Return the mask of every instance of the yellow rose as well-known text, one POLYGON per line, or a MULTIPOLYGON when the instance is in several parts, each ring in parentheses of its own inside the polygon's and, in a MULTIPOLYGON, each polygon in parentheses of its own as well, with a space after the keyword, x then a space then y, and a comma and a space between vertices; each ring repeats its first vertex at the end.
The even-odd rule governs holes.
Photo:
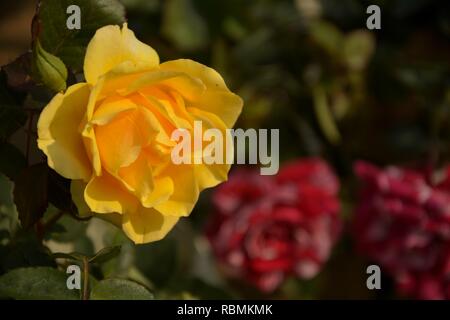
POLYGON ((107 26, 99 29, 87 47, 84 66, 86 82, 73 85, 64 93, 59 93, 43 110, 38 122, 38 146, 47 155, 49 166, 68 179, 72 179, 71 192, 80 214, 92 212, 122 227, 127 236, 136 243, 143 243, 159 240, 167 234, 180 218, 189 215, 198 199, 200 191, 226 180, 230 165, 185 164, 177 165, 171 161, 171 151, 176 143, 170 139, 173 130, 180 128, 192 130, 194 121, 202 121, 203 126, 224 131, 233 126, 241 111, 243 103, 240 97, 229 91, 222 78, 215 70, 190 60, 177 60, 160 63, 157 53, 149 46, 136 39, 134 33, 124 24, 123 28, 116 26, 107 26))

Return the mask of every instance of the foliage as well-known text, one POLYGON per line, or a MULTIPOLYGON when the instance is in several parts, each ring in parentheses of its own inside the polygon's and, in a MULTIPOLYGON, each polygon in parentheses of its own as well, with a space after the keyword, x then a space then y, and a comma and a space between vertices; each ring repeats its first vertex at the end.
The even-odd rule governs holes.
MULTIPOLYGON (((44 156, 35 146, 37 117, 54 93, 83 78, 82 67, 87 44, 97 29, 103 25, 124 23, 126 15, 130 29, 159 52, 161 61, 189 57, 215 68, 224 76, 228 86, 245 98, 245 109, 236 127, 249 128, 280 128, 281 161, 308 156, 317 156, 328 160, 338 174, 342 185, 340 197, 343 219, 351 220, 357 192, 351 164, 358 159, 367 159, 380 165, 391 164, 439 167, 450 160, 450 66, 449 62, 450 12, 448 5, 436 0, 345 0, 261 0, 249 1, 227 0, 41 0, 33 22, 32 39, 28 51, 0 70, 0 297, 18 299, 90 299, 217 298, 254 298, 267 297, 246 284, 227 281, 214 261, 204 234, 205 221, 211 210, 210 194, 204 194, 188 221, 182 221, 167 238, 156 243, 135 246, 119 231, 102 220, 81 218, 72 202, 69 183, 47 166, 44 156), (67 290, 65 267, 75 263, 88 272, 89 290, 67 290), (382 9, 382 30, 368 31, 365 27, 366 18, 365 7, 377 3, 382 9), (70 31, 66 28, 67 5, 78 4, 82 12, 82 29, 70 31), (26 141, 17 142, 19 133, 27 135, 26 141)), ((360 298, 375 297, 364 288, 366 261, 358 256, 350 239, 344 235, 328 264, 316 278, 306 281, 292 278, 269 298, 360 298)), ((388 284, 379 295, 389 299, 395 295, 388 284)))

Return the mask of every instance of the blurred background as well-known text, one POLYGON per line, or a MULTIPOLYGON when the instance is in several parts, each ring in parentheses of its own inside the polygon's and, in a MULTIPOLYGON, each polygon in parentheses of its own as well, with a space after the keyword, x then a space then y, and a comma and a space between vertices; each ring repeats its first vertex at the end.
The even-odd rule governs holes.
MULTIPOLYGON (((52 239, 46 243, 53 251, 78 251, 92 253, 106 245, 123 244, 121 255, 103 266, 99 274, 124 276, 148 286, 160 298, 277 298, 281 299, 328 298, 390 298, 428 297, 420 294, 404 295, 397 290, 393 274, 382 272, 382 290, 368 290, 366 286, 366 266, 379 262, 357 250, 358 246, 350 231, 358 198, 359 184, 353 170, 355 161, 362 159, 381 166, 396 166, 437 170, 448 164, 450 149, 450 2, 443 0, 213 0, 121 0, 126 9, 129 28, 135 31, 138 38, 154 47, 162 61, 181 58, 191 58, 214 68, 224 77, 229 88, 244 98, 245 106, 236 128, 280 128, 280 159, 282 164, 296 159, 319 158, 328 164, 340 182, 338 214, 343 230, 335 241, 329 257, 321 262, 320 271, 309 280, 289 272, 277 288, 265 292, 248 281, 238 281, 225 270, 205 234, 205 229, 219 209, 211 200, 216 189, 204 192, 191 217, 181 222, 167 238, 159 242, 135 247, 114 227, 95 219, 85 223, 74 222, 68 215, 62 218, 48 237, 52 239), (366 30, 366 7, 375 3, 381 7, 381 30, 366 30)), ((0 65, 8 64, 30 47, 30 23, 35 11, 35 1, 18 0, 0 2, 0 65)), ((449 291, 438 296, 450 299, 450 257, 447 273, 438 283, 449 291)), ((11 210, 12 205, 3 199, 1 210, 11 210)), ((442 206, 450 206, 448 192, 442 206)), ((247 272, 236 277, 251 277, 247 272)))

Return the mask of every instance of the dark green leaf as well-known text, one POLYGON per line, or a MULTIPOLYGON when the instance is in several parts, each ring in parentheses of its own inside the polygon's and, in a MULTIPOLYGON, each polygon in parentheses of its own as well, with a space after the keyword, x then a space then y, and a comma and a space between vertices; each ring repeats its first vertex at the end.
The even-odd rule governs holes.
POLYGON ((70 191, 70 180, 66 179, 58 174, 53 170, 49 168, 48 183, 48 188, 49 202, 54 206, 60 210, 64 212, 75 214, 77 213, 77 209, 75 205, 72 200, 72 197, 70 191))
POLYGON ((19 149, 18 149, 13 145, 8 143, 0 144, 0 154, 2 155, 0 158, 0 172, 4 174, 9 178, 14 180, 18 174, 26 167, 26 160, 24 156, 19 149))
POLYGON ((4 251, 0 260, 0 272, 22 267, 39 266, 45 266, 54 267, 55 265, 54 261, 50 256, 50 252, 48 248, 42 245, 42 243, 38 240, 34 234, 29 232, 30 231, 18 230, 14 237, 14 241, 11 241, 7 246, 1 247, 4 251))
POLYGON ((99 282, 93 287, 90 296, 91 300, 150 300, 154 299, 153 295, 144 287, 132 281, 127 280, 123 279, 106 279, 99 282))
POLYGON ((79 294, 77 290, 69 290, 66 284, 67 278, 66 274, 56 269, 45 267, 38 267, 36 268, 23 268, 15 269, 0 277, 0 296, 6 298, 33 300, 41 299, 44 300, 76 300, 79 298, 79 294))
POLYGON ((46 164, 38 164, 27 168, 20 173, 15 181, 15 185, 13 193, 15 202, 19 215, 22 227, 27 228, 33 225, 43 216, 48 205, 48 194, 47 190, 48 172, 48 168, 46 164))
POLYGON ((27 117, 25 113, 21 107, 17 106, 9 105, 5 105, 0 102, 0 140, 4 140, 7 138, 25 124, 27 117))
POLYGON ((36 20, 39 25, 37 29, 39 33, 38 37, 44 49, 50 53, 61 58, 67 66, 77 71, 82 70, 86 47, 98 28, 107 25, 122 24, 125 20, 125 10, 118 0, 41 0, 40 7, 36 20), (81 11, 81 29, 69 30, 66 26, 66 22, 69 15, 65 12, 70 5, 76 5, 80 7, 81 11))
POLYGON ((109 260, 119 255, 121 250, 121 246, 115 246, 113 247, 108 247, 104 248, 92 257, 89 260, 90 263, 101 263, 109 260))
POLYGON ((7 86, 12 89, 19 92, 25 92, 32 88, 35 85, 31 76, 32 68, 32 53, 33 52, 29 51, 24 54, 20 56, 12 62, 2 67, 2 69, 5 73, 7 86))

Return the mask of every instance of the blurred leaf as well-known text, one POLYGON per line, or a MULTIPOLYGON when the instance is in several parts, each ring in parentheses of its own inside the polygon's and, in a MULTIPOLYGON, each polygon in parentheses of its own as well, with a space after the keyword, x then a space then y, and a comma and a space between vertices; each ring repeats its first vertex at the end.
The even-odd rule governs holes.
POLYGON ((121 250, 121 246, 116 246, 112 247, 108 247, 104 248, 92 257, 89 258, 89 262, 92 263, 102 263, 111 259, 119 255, 121 250))
POLYGON ((330 143, 334 144, 338 144, 342 140, 339 132, 333 115, 328 104, 327 97, 324 89, 320 87, 313 88, 314 107, 318 121, 323 133, 330 143))
MULTIPOLYGON (((18 224, 18 217, 17 212, 14 205, 12 197, 12 192, 13 184, 9 179, 0 173, 0 231, 3 232, 3 239, 12 236, 15 232, 17 228, 18 224)), ((2 238, 0 242, 1 243, 2 238)))
POLYGON ((8 245, 0 247, 0 250, 2 250, 0 262, 0 268, 3 272, 20 267, 39 266, 47 266, 54 267, 55 265, 54 261, 50 256, 50 251, 38 240, 34 234, 22 230, 18 230, 14 237, 14 241, 11 241, 8 245))
POLYGON ((241 62, 247 68, 246 64, 260 64, 264 63, 268 61, 272 61, 276 55, 279 48, 277 48, 272 44, 274 40, 274 32, 269 27, 264 26, 253 32, 248 34, 239 44, 235 49, 234 54, 236 55, 236 59, 241 62))
POLYGON ((414 14, 418 12, 420 10, 430 2, 429 0, 394 0, 396 1, 392 1, 393 10, 392 10, 395 15, 400 18, 404 18, 414 14))
POLYGON ((368 31, 364 30, 356 30, 347 35, 344 42, 343 47, 343 52, 345 61, 349 68, 356 71, 360 71, 366 67, 375 49, 375 39, 372 33, 368 31))
POLYGON ((8 177, 13 180, 27 165, 25 157, 20 150, 13 145, 9 143, 0 144, 0 154, 2 155, 0 159, 0 172, 4 174, 8 177))
POLYGON ((154 12, 158 9, 160 5, 160 1, 158 0, 121 0, 121 3, 125 6, 127 10, 136 10, 140 12, 154 12))
POLYGON ((192 0, 165 0, 165 6, 162 29, 162 34, 175 44, 180 50, 191 51, 196 50, 204 47, 208 40, 208 29, 203 19, 196 10, 191 1, 192 0))
POLYGON ((67 278, 66 274, 53 268, 43 267, 39 267, 35 268, 21 268, 13 270, 0 277, 0 297, 27 300, 76 300, 80 297, 78 291, 74 290, 69 290, 66 285, 67 278))
POLYGON ((230 293, 225 290, 225 288, 221 288, 210 284, 200 279, 196 278, 189 282, 189 283, 186 287, 187 291, 194 296, 200 298, 198 299, 218 300, 231 299, 232 297, 230 293))
POLYGON ((48 180, 48 168, 46 164, 38 164, 27 168, 20 173, 15 181, 15 185, 13 193, 14 195, 14 201, 16 205, 21 223, 23 228, 28 228, 35 224, 43 215, 47 208, 48 204, 47 182, 48 180))
POLYGON ((160 287, 166 285, 176 272, 177 268, 177 258, 178 250, 175 239, 172 237, 166 237, 166 238, 158 242, 137 246, 135 255, 136 259, 136 265, 152 282, 155 286, 160 287), (160 267, 164 265, 164 269, 160 267))
POLYGON ((63 232, 54 232, 51 238, 57 242, 70 243, 74 241, 74 239, 78 239, 85 236, 87 225, 88 223, 75 220, 74 218, 69 215, 64 215, 58 220, 57 224, 62 228, 63 232))
POLYGON ((224 21, 223 26, 225 34, 233 39, 237 41, 241 40, 247 35, 247 31, 243 25, 238 19, 231 17, 227 17, 224 21))
POLYGON ((33 72, 38 79, 46 86, 50 89, 55 92, 59 92, 65 90, 67 86, 66 83, 68 74, 67 69, 62 60, 43 49, 41 45, 39 40, 37 40, 33 49, 33 72))
POLYGON ((75 261, 83 261, 83 260, 85 256, 84 255, 77 252, 74 252, 70 253, 54 253, 52 254, 52 258, 57 259, 65 259, 75 261))
POLYGON ((50 53, 61 58, 66 65, 76 71, 80 71, 82 68, 87 45, 96 32, 96 30, 105 25, 122 25, 125 21, 125 11, 123 5, 117 0, 41 0, 35 21, 38 25, 34 27, 38 33, 38 37, 44 49, 50 53), (76 5, 80 7, 81 11, 81 29, 69 30, 66 26, 66 21, 68 17, 66 10, 70 5, 76 5))
POLYGON ((106 279, 98 282, 92 289, 90 296, 91 300, 153 300, 154 296, 144 287, 134 282, 128 280, 122 279, 113 279, 106 279))
POLYGON ((322 47, 330 54, 334 55, 339 54, 344 38, 343 34, 341 32, 337 27, 330 23, 325 21, 316 21, 311 24, 310 30, 311 36, 316 42, 316 43, 322 47))
MULTIPOLYGON (((75 240, 73 244, 74 246, 74 250, 78 252, 80 252, 89 256, 94 255, 95 251, 95 249, 92 241, 87 235, 83 235, 75 240)), ((81 222, 76 222, 79 223, 81 222)))

